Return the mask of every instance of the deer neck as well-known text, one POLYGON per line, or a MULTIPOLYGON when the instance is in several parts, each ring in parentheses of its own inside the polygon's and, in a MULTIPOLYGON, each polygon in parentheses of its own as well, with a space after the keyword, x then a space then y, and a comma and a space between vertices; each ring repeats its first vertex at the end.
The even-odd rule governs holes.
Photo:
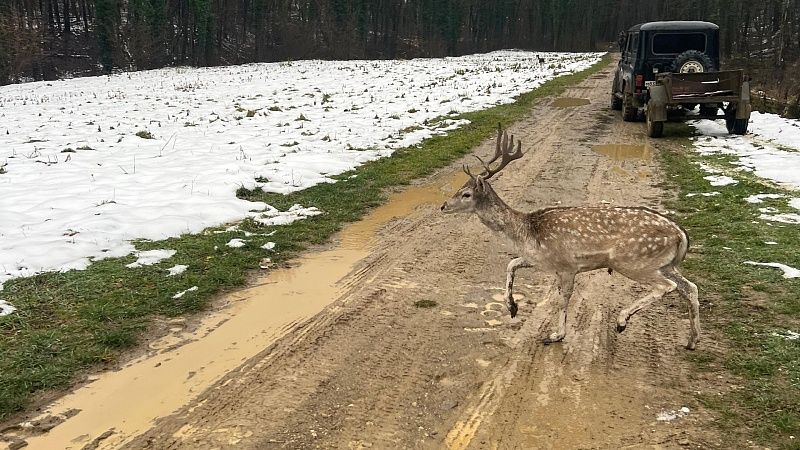
POLYGON ((519 240, 524 232, 523 227, 525 222, 524 217, 524 213, 517 211, 510 207, 498 196, 494 192, 490 192, 489 197, 485 203, 475 210, 481 221, 490 229, 503 235, 515 242, 519 240))

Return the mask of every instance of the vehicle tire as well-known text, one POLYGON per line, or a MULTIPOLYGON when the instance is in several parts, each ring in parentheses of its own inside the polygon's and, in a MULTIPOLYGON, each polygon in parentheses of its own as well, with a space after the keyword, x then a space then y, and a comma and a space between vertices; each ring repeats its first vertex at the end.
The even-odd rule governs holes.
POLYGON ((649 115, 646 120, 648 136, 652 138, 658 138, 662 137, 663 133, 664 122, 656 121, 651 121, 649 115))
POLYGON ((713 62, 708 56, 701 52, 696 50, 687 50, 677 56, 673 63, 671 70, 674 73, 693 73, 714 71, 715 69, 713 62))
POLYGON ((612 93, 611 98, 611 109, 615 111, 619 111, 622 110, 623 104, 623 103, 622 99, 616 96, 616 93, 612 93))
POLYGON ((633 104, 633 96, 629 94, 623 94, 624 96, 622 107, 622 112, 623 120, 627 122, 632 122, 636 121, 638 110, 633 104))

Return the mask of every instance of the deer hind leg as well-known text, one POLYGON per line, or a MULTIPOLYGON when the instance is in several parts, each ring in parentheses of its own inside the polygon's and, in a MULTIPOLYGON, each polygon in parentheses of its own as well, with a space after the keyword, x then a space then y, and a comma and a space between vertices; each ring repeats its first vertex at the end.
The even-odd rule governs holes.
POLYGON ((520 268, 531 267, 533 266, 523 258, 515 258, 508 263, 507 270, 507 276, 504 295, 504 298, 512 318, 516 317, 518 307, 513 298, 513 286, 516 270, 520 268))
POLYGON ((696 285, 681 275, 676 268, 663 268, 662 273, 669 279, 676 283, 679 294, 689 303, 690 321, 691 330, 689 339, 686 348, 693 351, 700 339, 701 328, 700 327, 699 310, 698 289, 696 285))
POLYGON ((666 294, 673 291, 677 288, 677 283, 673 281, 657 270, 655 272, 647 274, 643 276, 629 277, 635 281, 651 284, 654 288, 650 293, 634 302, 626 308, 622 309, 619 314, 617 320, 617 331, 620 332, 624 331, 630 318, 639 311, 649 306, 655 301, 660 299, 666 294))
POLYGON ((557 319, 557 331, 551 333, 548 337, 543 340, 543 344, 548 344, 562 341, 564 339, 566 332, 566 323, 567 309, 569 301, 573 292, 575 273, 558 273, 560 285, 559 286, 562 299, 557 319))

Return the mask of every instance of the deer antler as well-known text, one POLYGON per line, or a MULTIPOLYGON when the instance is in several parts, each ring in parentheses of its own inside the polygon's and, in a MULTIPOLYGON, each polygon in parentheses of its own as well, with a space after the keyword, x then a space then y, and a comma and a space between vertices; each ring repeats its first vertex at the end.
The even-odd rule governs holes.
POLYGON ((471 178, 475 178, 475 177, 471 172, 469 168, 466 164, 462 164, 462 170, 471 178))
POLYGON ((480 158, 476 156, 483 166, 485 170, 480 176, 486 181, 503 169, 512 161, 519 159, 523 156, 521 149, 521 141, 517 141, 516 150, 514 150, 514 138, 512 134, 509 138, 508 133, 503 131, 501 125, 498 123, 498 134, 495 154, 491 160, 487 163, 480 158), (495 162, 498 158, 502 158, 499 166, 491 170, 490 165, 495 162))

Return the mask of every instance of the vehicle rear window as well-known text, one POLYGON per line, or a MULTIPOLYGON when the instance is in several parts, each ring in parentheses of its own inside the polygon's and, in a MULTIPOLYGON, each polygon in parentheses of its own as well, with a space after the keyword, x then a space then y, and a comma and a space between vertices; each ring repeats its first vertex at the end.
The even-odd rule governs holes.
POLYGON ((701 33, 661 33, 654 35, 652 47, 654 54, 678 54, 688 50, 696 50, 702 52, 706 52, 706 36, 701 33))

